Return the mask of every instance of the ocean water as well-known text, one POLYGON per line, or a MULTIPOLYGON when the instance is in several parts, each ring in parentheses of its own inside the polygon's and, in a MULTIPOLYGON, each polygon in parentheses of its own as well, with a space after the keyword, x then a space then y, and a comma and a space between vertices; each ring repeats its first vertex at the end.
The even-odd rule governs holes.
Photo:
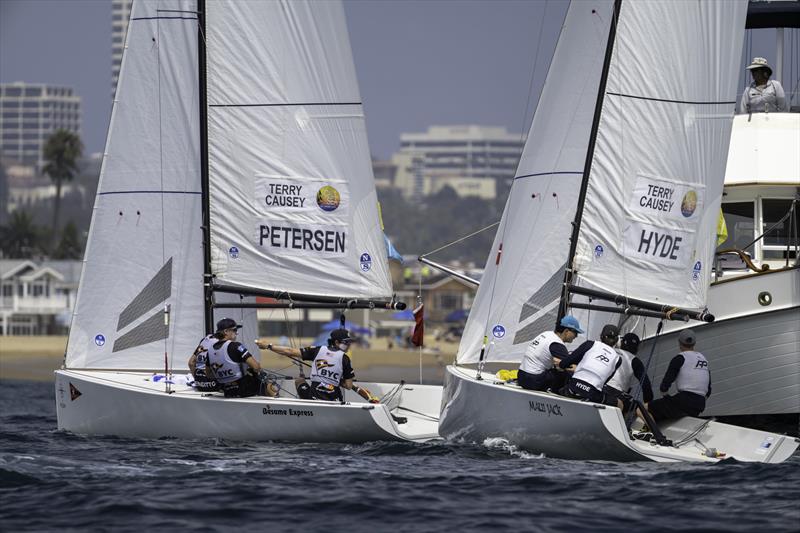
POLYGON ((202 440, 88 438, 57 431, 53 387, 51 383, 0 381, 0 531, 138 531, 168 528, 178 531, 225 531, 244 528, 266 531, 324 530, 329 531, 565 531, 569 530, 616 531, 633 528, 637 531, 693 530, 718 531, 797 531, 800 526, 800 454, 779 465, 750 464, 727 461, 714 465, 624 464, 555 460, 519 451, 498 439, 480 443, 373 443, 364 445, 249 443, 202 440))

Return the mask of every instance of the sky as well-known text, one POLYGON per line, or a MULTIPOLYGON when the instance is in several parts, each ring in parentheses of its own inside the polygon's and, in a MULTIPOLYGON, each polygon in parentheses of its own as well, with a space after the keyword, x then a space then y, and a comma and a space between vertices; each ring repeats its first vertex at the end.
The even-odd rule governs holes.
MULTIPOLYGON (((464 125, 505 126, 511 134, 526 131, 549 65, 568 4, 567 0, 345 0, 345 9, 356 68, 365 110, 372 155, 385 160, 399 148, 400 133, 425 131, 430 125, 464 125)), ((102 152, 111 111, 111 0, 0 0, 0 82, 26 81, 72 86, 82 98, 83 113, 82 134, 87 153, 102 152)), ((774 54, 757 38, 751 52, 773 61, 774 54)))

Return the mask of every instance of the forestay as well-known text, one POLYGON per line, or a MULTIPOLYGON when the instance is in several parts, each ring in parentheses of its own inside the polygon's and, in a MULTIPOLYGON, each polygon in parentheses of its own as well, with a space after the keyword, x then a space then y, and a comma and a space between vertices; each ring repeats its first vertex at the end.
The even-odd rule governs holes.
POLYGON ((363 111, 341 2, 290 1, 268 2, 216 1, 207 3, 208 140, 212 253, 212 270, 218 284, 319 296, 354 298, 389 298, 392 292, 384 242, 380 227, 363 111))
POLYGON ((203 334, 201 199, 196 4, 191 0, 135 1, 132 10, 87 246, 69 339, 66 362, 68 368, 115 368, 148 369, 164 367, 164 352, 174 353, 176 346, 181 356, 174 361, 178 367, 185 367, 186 352, 203 334), (171 304, 171 321, 168 328, 164 323, 163 307, 171 304))
POLYGON ((555 323, 564 269, 569 249, 570 223, 574 217, 589 140, 612 12, 612 1, 573 2, 569 7, 498 231, 487 262, 484 276, 471 309, 458 352, 458 363, 477 362, 484 335, 490 338, 486 359, 490 361, 520 361, 529 341, 555 323))
POLYGON ((715 234, 734 110, 747 3, 720 0, 705 2, 622 2, 588 183, 573 267, 577 270, 577 284, 631 297, 681 307, 704 308, 716 238, 715 234))

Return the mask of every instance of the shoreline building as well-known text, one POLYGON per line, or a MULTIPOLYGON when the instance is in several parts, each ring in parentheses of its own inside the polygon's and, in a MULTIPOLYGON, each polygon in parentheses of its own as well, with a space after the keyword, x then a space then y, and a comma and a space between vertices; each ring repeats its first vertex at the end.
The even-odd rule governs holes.
POLYGON ((432 126, 424 133, 401 133, 401 149, 392 156, 392 163, 397 167, 393 185, 400 189, 405 197, 416 199, 436 193, 446 186, 452 187, 459 196, 475 196, 485 199, 494 199, 499 185, 511 183, 525 142, 525 136, 509 133, 504 127, 489 127, 473 125, 459 126, 432 126))
POLYGON ((131 8, 132 0, 112 0, 112 81, 111 94, 113 99, 115 95, 120 69, 131 8))
POLYGON ((0 84, 0 153, 6 158, 41 169, 43 162, 43 148, 48 137, 57 130, 64 129, 80 135, 81 125, 81 98, 69 87, 36 83, 15 82, 0 84))

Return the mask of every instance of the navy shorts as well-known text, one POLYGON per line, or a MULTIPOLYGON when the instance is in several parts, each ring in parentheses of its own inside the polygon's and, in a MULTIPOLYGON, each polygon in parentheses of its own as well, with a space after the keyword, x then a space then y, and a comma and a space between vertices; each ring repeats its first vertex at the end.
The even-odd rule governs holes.
POLYGON ((581 380, 571 378, 567 384, 565 391, 565 396, 586 400, 597 403, 603 403, 603 393, 589 384, 581 380))

